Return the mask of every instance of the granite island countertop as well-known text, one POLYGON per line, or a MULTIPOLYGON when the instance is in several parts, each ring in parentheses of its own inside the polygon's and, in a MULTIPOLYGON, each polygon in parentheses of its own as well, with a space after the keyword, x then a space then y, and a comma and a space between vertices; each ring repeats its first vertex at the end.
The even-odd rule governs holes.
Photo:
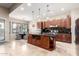
POLYGON ((56 35, 48 33, 39 34, 33 33, 35 34, 30 34, 33 35, 44 36, 56 36, 56 35))

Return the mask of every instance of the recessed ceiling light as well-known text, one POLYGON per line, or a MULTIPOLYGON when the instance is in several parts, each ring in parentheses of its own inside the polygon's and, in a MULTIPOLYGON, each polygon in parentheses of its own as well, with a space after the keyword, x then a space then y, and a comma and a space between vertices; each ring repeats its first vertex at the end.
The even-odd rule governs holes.
POLYGON ((61 11, 64 11, 64 8, 61 8, 61 11))
POLYGON ((37 18, 39 17, 38 15, 37 18))
POLYGON ((22 12, 24 9, 22 6, 21 8, 22 12))
POLYGON ((31 6, 31 3, 28 3, 27 6, 31 6))
POLYGON ((49 17, 45 18, 48 19, 49 19, 49 17))
POLYGON ((45 14, 44 12, 43 16, 47 15, 45 14))

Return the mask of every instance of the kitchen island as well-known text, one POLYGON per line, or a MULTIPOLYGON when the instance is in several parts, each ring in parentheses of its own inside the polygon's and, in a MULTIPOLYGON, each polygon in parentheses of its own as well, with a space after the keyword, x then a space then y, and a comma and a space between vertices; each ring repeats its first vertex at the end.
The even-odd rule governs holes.
POLYGON ((46 49, 50 51, 54 50, 56 47, 56 45, 55 36, 47 34, 29 34, 28 41, 28 43, 42 48, 46 49))

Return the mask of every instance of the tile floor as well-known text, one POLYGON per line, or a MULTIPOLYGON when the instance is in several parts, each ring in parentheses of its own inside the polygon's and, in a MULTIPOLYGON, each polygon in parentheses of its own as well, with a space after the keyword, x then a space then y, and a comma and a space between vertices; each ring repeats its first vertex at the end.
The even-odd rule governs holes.
POLYGON ((0 56, 72 56, 76 55, 75 48, 72 44, 66 43, 56 42, 56 49, 52 51, 49 51, 36 46, 29 44, 28 44, 26 40, 14 40, 12 41, 0 44, 0 56))

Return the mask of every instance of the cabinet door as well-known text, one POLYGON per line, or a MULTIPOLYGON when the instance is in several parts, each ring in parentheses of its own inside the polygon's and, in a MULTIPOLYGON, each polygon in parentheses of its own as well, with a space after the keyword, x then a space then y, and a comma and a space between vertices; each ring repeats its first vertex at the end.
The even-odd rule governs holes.
POLYGON ((45 22, 43 22, 43 30, 45 27, 45 22))
POLYGON ((71 28, 71 20, 69 19, 65 19, 64 26, 67 28, 71 28))
POLYGON ((62 42, 63 41, 63 37, 62 34, 59 34, 57 37, 57 41, 61 41, 62 42))
POLYGON ((65 19, 62 19, 62 27, 65 27, 65 19))
POLYGON ((60 35, 57 35, 56 37, 56 41, 60 41, 60 35))
POLYGON ((53 26, 55 26, 56 22, 54 18, 53 22, 53 26))
POLYGON ((29 35, 28 38, 28 43, 32 43, 32 35, 29 35))
POLYGON ((55 20, 54 23, 55 21, 54 26, 58 25, 57 24, 57 20, 55 18, 55 20))
POLYGON ((43 29, 46 28, 46 21, 44 21, 43 24, 43 29))
POLYGON ((37 22, 37 28, 41 29, 41 22, 37 22))
POLYGON ((50 21, 48 19, 47 23, 48 29, 50 26, 50 21))
POLYGON ((47 21, 44 22, 45 26, 43 27, 47 28, 47 21))
POLYGON ((53 20, 51 20, 51 24, 53 27, 53 20))
POLYGON ((46 21, 46 28, 50 27, 49 26, 49 21, 46 21))
POLYGON ((40 46, 40 39, 38 40, 37 38, 35 41, 35 45, 40 46))
POLYGON ((71 16, 69 15, 67 15, 67 21, 68 23, 67 28, 71 28, 71 16))
POLYGON ((42 36, 41 42, 41 46, 44 48, 49 48, 49 38, 45 36, 42 36))
POLYGON ((71 28, 71 20, 69 19, 67 20, 68 24, 67 22, 67 28, 71 28))
POLYGON ((71 43, 72 42, 71 37, 71 35, 69 34, 67 35, 66 35, 65 39, 66 37, 66 42, 71 43))
POLYGON ((67 42, 66 37, 66 35, 64 34, 62 34, 62 40, 63 42, 67 42))
POLYGON ((63 19, 60 19, 60 27, 63 27, 63 19))
POLYGON ((61 24, 59 19, 58 18, 57 23, 58 27, 60 27, 60 23, 61 24))

